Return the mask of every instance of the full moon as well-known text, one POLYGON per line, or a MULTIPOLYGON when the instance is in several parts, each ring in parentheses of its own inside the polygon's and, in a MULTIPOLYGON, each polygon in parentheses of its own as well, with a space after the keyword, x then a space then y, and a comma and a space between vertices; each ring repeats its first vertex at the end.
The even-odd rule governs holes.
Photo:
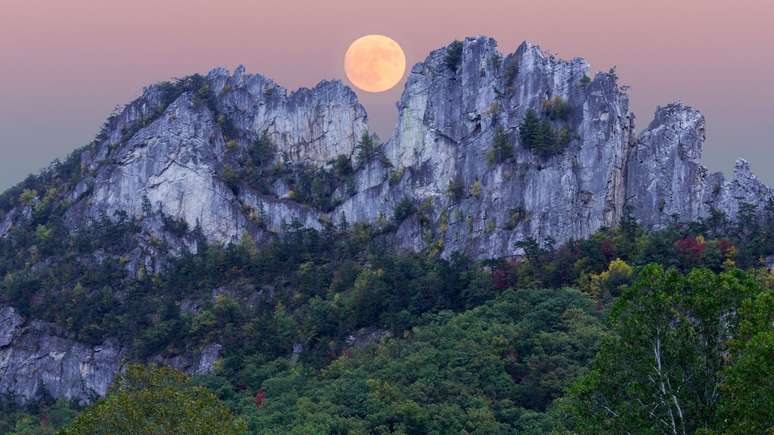
POLYGON ((356 87, 362 90, 375 93, 383 92, 392 88, 400 81, 404 74, 406 66, 406 56, 398 43, 387 36, 373 34, 361 37, 352 43, 345 54, 345 71, 348 78, 356 87))

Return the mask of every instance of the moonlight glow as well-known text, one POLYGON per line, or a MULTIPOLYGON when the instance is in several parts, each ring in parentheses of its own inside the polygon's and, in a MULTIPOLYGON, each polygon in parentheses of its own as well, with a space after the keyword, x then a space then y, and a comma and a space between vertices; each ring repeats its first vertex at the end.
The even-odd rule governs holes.
POLYGON ((356 40, 351 44, 345 55, 345 69, 348 79, 358 88, 368 92, 383 92, 395 86, 401 79, 405 71, 406 63, 405 55, 399 44, 390 38, 382 35, 367 35, 356 40))

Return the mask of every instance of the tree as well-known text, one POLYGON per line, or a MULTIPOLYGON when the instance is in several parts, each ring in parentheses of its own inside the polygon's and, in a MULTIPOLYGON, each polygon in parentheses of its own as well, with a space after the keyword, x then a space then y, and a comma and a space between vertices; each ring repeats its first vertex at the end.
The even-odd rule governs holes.
POLYGON ((487 160, 490 165, 500 164, 513 157, 513 146, 510 142, 507 134, 503 128, 499 127, 496 130, 492 147, 487 154, 487 160))
POLYGON ((447 67, 452 70, 456 70, 462 58, 463 48, 463 44, 460 40, 455 40, 447 47, 447 51, 444 60, 447 67))
POLYGON ((740 310, 741 321, 738 334, 731 346, 731 364, 724 370, 725 377, 721 389, 724 399, 720 408, 723 429, 733 434, 774 433, 774 327, 774 292, 768 291, 744 302, 740 310))
POLYGON ((364 131, 357 145, 357 161, 359 166, 362 166, 376 159, 384 160, 384 158, 381 147, 378 142, 378 137, 370 134, 366 131, 364 131))
POLYGON ((460 314, 444 311, 426 317, 427 324, 413 328, 409 333, 365 346, 346 350, 322 371, 315 373, 300 367, 275 374, 261 384, 266 398, 258 409, 254 404, 246 408, 251 430, 263 433, 397 433, 415 434, 436 433, 532 433, 546 432, 555 426, 544 410, 577 375, 584 372, 584 366, 594 355, 603 332, 589 298, 576 290, 556 289, 552 290, 508 290, 494 300, 460 314))
POLYGON ((685 434, 718 427, 716 416, 722 399, 720 387, 728 349, 727 337, 736 330, 738 323, 736 312, 743 301, 761 291, 759 282, 737 269, 717 274, 705 269, 696 269, 683 276, 674 269, 664 270, 660 265, 650 264, 642 270, 633 284, 625 289, 613 308, 611 317, 613 333, 605 342, 591 367, 591 371, 574 385, 564 406, 572 430, 581 433, 660 433, 685 434))
POLYGON ((153 368, 135 364, 129 366, 123 374, 118 377, 107 396, 87 409, 68 427, 61 432, 66 435, 97 434, 140 434, 144 433, 163 434, 237 434, 245 430, 244 422, 233 417, 228 409, 213 393, 203 387, 194 386, 187 375, 169 368, 153 368))
POLYGON ((529 109, 526 114, 519 128, 519 136, 521 144, 543 158, 547 158, 563 153, 570 140, 570 132, 565 128, 561 128, 558 132, 554 129, 550 121, 541 119, 533 109, 529 109))

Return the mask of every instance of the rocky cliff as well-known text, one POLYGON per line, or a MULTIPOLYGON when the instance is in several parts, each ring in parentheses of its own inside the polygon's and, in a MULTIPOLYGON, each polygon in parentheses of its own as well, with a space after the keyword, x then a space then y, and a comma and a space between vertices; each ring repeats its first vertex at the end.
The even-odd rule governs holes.
MULTIPOLYGON (((673 218, 692 220, 706 217, 713 208, 734 217, 740 201, 763 204, 772 191, 755 179, 744 160, 739 162, 733 180, 727 182, 721 174, 711 174, 700 164, 705 118, 696 110, 678 103, 660 108, 649 127, 636 136, 634 118, 614 71, 592 75, 584 59, 560 60, 525 41, 513 54, 503 55, 492 38, 476 37, 435 51, 412 68, 398 106, 399 118, 393 134, 380 148, 378 158, 358 162, 357 143, 367 129, 366 114, 351 90, 339 82, 322 82, 314 88, 289 92, 263 76, 246 74, 241 66, 232 74, 220 68, 176 88, 166 83, 148 87, 143 95, 110 118, 98 139, 79 157, 83 175, 74 190, 64 193, 72 204, 67 215, 72 226, 121 210, 138 217, 155 211, 199 228, 209 240, 230 243, 249 232, 256 241, 280 231, 283 224, 295 221, 315 229, 330 221, 383 223, 393 218, 395 206, 408 199, 417 215, 396 223, 394 244, 415 250, 435 244, 445 255, 458 250, 483 259, 520 253, 514 242, 528 238, 562 241, 586 237, 603 226, 615 226, 627 205, 645 225, 661 225, 673 218), (273 151, 265 165, 287 168, 330 168, 339 156, 355 165, 355 173, 329 196, 335 198, 331 207, 317 207, 313 201, 301 201, 285 173, 250 182, 239 169, 250 156, 250 145, 263 139, 270 141, 273 151), (522 143, 521 124, 530 110, 547 121, 556 137, 563 135, 560 152, 544 153, 522 143), (503 159, 491 158, 492 148, 499 139, 509 148, 503 159)), ((13 217, 24 215, 10 211, 0 229, 11 227, 13 217)))
MULTIPOLYGON (((740 160, 730 181, 700 165, 704 134, 704 117, 695 109, 676 103, 659 108, 651 124, 637 136, 625 89, 618 84, 615 71, 593 74, 584 59, 562 60, 525 41, 512 54, 501 54, 492 38, 476 37, 436 50, 411 69, 398 109, 398 122, 390 138, 383 143, 368 143, 366 114, 353 92, 338 81, 325 81, 313 88, 289 92, 263 76, 218 68, 205 75, 149 86, 140 97, 112 115, 95 141, 72 157, 69 184, 27 194, 28 198, 5 209, 0 217, 0 237, 30 218, 37 204, 56 199, 63 205, 67 226, 79 229, 100 218, 122 212, 137 218, 143 227, 141 245, 125 266, 133 270, 160 267, 156 260, 165 253, 153 240, 164 239, 169 250, 196 249, 194 238, 170 232, 168 221, 217 243, 236 242, 246 234, 259 244, 293 222, 313 229, 340 222, 364 222, 381 227, 395 246, 415 250, 430 248, 446 256, 457 250, 481 259, 521 254, 516 242, 528 239, 563 241, 587 237, 600 228, 617 224, 627 209, 645 226, 659 227, 673 220, 699 220, 719 211, 733 219, 745 202, 762 208, 773 192, 754 177, 747 162, 740 160)), ((46 390, 48 394, 85 400, 103 393, 122 361, 122 351, 110 342, 94 348, 68 340, 64 331, 31 320, 26 323, 7 306, 0 322, 0 390, 26 401, 46 390)), ((202 351, 205 372, 218 349, 202 351)), ((201 363, 170 362, 190 368, 201 363)), ((62 174, 48 174, 55 181, 62 174)))

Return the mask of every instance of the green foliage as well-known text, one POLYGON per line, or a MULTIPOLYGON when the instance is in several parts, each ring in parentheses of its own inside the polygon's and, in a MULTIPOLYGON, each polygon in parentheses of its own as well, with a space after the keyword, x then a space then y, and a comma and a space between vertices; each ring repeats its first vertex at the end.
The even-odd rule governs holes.
MULTIPOLYGON (((243 153, 236 154, 238 148, 234 144, 232 155, 227 156, 230 162, 224 165, 223 175, 227 186, 236 192, 241 182, 245 182, 249 186, 260 191, 267 191, 275 174, 269 168, 276 154, 276 150, 267 134, 263 134, 258 139, 250 141, 243 153)), ((226 143, 235 143, 237 142, 233 140, 226 143)))
POLYGON ((332 165, 334 173, 337 177, 348 177, 354 173, 354 169, 351 162, 350 158, 345 155, 341 154, 336 157, 332 165))
POLYGON ((475 180, 471 185, 468 192, 470 196, 477 198, 480 198, 482 187, 480 180, 475 180))
MULTIPOLYGON (((298 202, 311 205, 326 212, 331 211, 342 202, 343 195, 335 195, 337 190, 343 188, 347 192, 351 192, 354 188, 354 171, 349 160, 346 156, 340 156, 331 162, 330 168, 316 168, 305 164, 287 165, 283 168, 280 176, 294 193, 293 199, 298 202)), ((276 172, 275 176, 280 175, 276 172)))
POLYGON ((384 163, 388 162, 387 161, 383 153, 381 145, 378 141, 378 137, 367 132, 364 131, 356 147, 358 167, 361 167, 375 160, 378 160, 384 163))
POLYGON ((186 375, 169 368, 146 368, 140 365, 131 365, 117 379, 106 397, 88 408, 76 418, 74 422, 62 431, 62 435, 79 435, 112 433, 137 434, 143 433, 166 434, 239 434, 245 430, 244 423, 240 420, 234 418, 226 406, 211 392, 203 387, 193 385, 186 375))
POLYGON ((224 182, 229 189, 236 194, 238 193, 239 189, 240 180, 241 178, 239 172, 229 165, 227 164, 223 166, 222 177, 224 182))
POLYGON ((460 178, 456 178, 449 181, 448 192, 451 198, 458 201, 464 196, 465 192, 465 188, 464 181, 460 178))
POLYGON ((174 218, 163 213, 161 213, 161 217, 163 224, 164 230, 178 237, 182 237, 186 235, 190 230, 186 220, 182 218, 174 218))
POLYGON ((744 301, 739 310, 740 323, 739 332, 731 344, 732 359, 725 369, 721 392, 723 399, 720 405, 719 413, 722 418, 722 426, 728 433, 771 433, 774 429, 774 373, 774 309, 774 291, 769 290, 744 301))
POLYGON ((543 104, 543 111, 545 116, 552 121, 568 121, 568 119, 571 114, 571 108, 567 102, 561 96, 554 96, 553 98, 545 100, 543 104))
POLYGON ((529 218, 529 213, 522 206, 517 208, 511 209, 507 220, 504 226, 505 229, 509 231, 513 231, 519 224, 528 220, 529 218))
POLYGON ((487 162, 491 165, 495 165, 500 164, 512 158, 513 158, 513 146, 505 130, 499 127, 496 130, 492 146, 487 153, 487 162))
POLYGON ((455 40, 448 47, 445 56, 444 61, 447 67, 452 70, 456 70, 462 60, 463 44, 461 41, 455 40))
POLYGON ((506 86, 512 86, 515 80, 518 75, 519 69, 518 65, 516 61, 512 61, 507 65, 504 78, 506 86))
POLYGON ((53 434, 66 425, 77 415, 78 409, 63 398, 55 401, 49 401, 45 400, 34 403, 25 410, 19 410, 12 401, 0 400, 0 433, 14 435, 44 435, 53 434))
MULTIPOLYGON (((591 372, 575 384, 566 405, 571 429, 581 433, 620 433, 633 430, 650 433, 693 433, 701 429, 722 430, 728 424, 760 428, 762 418, 743 411, 740 421, 720 421, 717 417, 719 407, 730 407, 729 415, 742 410, 741 404, 723 404, 729 399, 720 393, 725 371, 745 374, 750 364, 771 373, 771 364, 758 359, 766 356, 756 341, 750 353, 742 353, 735 364, 726 370, 729 339, 739 328, 738 309, 763 291, 760 281, 738 270, 716 274, 705 269, 696 269, 684 275, 673 269, 667 270, 657 265, 647 265, 614 304, 611 314, 613 334, 604 343, 592 366, 591 372)), ((755 408, 763 413, 774 392, 759 390, 764 401, 755 408)), ((731 376, 731 385, 739 382, 749 387, 751 379, 735 379, 731 376)), ((771 332, 770 321, 760 332, 771 332)), ((774 306, 768 305, 768 310, 774 313, 774 306)))
POLYGON ((456 433, 481 431, 489 433, 535 432, 536 428, 555 425, 544 411, 593 356, 603 332, 587 298, 573 290, 531 290, 505 293, 495 301, 456 316, 447 311, 427 318, 427 324, 413 329, 405 338, 389 339, 383 343, 349 350, 335 360, 319 375, 302 368, 285 368, 264 380, 261 387, 267 397, 264 405, 247 413, 250 429, 274 433, 342 432, 379 433, 394 431, 409 433, 456 433))
MULTIPOLYGON (((542 158, 549 158, 564 152, 570 140, 570 136, 569 131, 565 128, 555 129, 552 125, 550 121, 540 118, 534 110, 529 109, 526 114, 519 128, 520 143, 526 148, 531 150, 542 158)), ((559 111, 560 114, 564 112, 559 111)))
POLYGON ((580 84, 583 86, 587 86, 591 83, 591 79, 588 75, 584 74, 584 75, 580 80, 580 84))
POLYGON ((411 215, 415 213, 416 209, 413 199, 406 197, 396 204, 394 211, 393 216, 395 223, 400 224, 407 218, 411 215))

